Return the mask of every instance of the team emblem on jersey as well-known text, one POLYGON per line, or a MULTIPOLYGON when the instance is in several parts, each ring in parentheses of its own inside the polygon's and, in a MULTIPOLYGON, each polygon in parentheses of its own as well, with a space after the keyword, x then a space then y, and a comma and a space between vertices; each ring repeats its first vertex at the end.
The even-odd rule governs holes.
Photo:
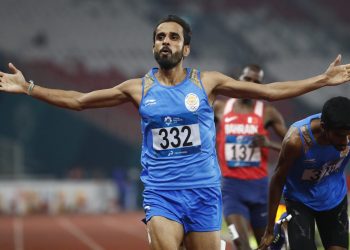
POLYGON ((172 118, 168 116, 164 118, 164 122, 168 127, 172 122, 172 118))
POLYGON ((189 93, 185 98, 185 103, 186 107, 189 111, 193 112, 197 110, 199 106, 199 99, 197 95, 193 93, 189 93))

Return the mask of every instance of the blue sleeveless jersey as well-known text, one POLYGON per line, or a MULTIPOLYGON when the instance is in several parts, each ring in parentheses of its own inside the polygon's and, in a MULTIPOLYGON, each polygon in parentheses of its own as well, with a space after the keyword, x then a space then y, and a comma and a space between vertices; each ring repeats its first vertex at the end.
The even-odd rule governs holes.
POLYGON ((297 128, 303 144, 303 151, 302 155, 294 164, 289 171, 284 189, 284 196, 285 198, 301 202, 307 206, 317 211, 323 211, 331 209, 339 204, 347 193, 347 188, 344 170, 349 160, 349 144, 346 150, 341 152, 336 150, 332 145, 319 145, 316 141, 312 133, 310 124, 313 119, 319 119, 322 114, 315 114, 293 124, 292 126, 297 128))
POLYGON ((216 187, 220 186, 220 169, 217 160, 215 146, 215 130, 213 110, 208 101, 208 99, 200 79, 200 71, 193 69, 186 69, 187 73, 186 78, 180 83, 174 86, 166 86, 159 83, 155 76, 158 69, 154 68, 145 75, 142 84, 142 100, 140 104, 139 110, 142 120, 141 124, 143 137, 141 159, 142 168, 141 179, 146 188, 167 190, 171 190, 204 187, 216 187))

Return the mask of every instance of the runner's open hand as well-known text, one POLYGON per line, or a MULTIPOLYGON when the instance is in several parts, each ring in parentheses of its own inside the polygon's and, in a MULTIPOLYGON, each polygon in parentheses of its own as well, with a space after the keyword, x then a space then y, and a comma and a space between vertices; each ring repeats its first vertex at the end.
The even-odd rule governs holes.
POLYGON ((0 71, 0 91, 14 93, 26 93, 28 86, 28 84, 20 70, 19 70, 11 63, 9 63, 9 68, 11 73, 5 73, 0 71))

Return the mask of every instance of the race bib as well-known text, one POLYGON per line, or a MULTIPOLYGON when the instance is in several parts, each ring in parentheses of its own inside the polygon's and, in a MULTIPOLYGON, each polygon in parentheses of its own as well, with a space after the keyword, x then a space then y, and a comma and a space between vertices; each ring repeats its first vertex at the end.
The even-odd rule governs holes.
POLYGON ((156 123, 156 121, 152 124, 154 128, 151 129, 152 134, 153 148, 158 155, 167 157, 171 156, 186 155, 196 153, 200 151, 201 147, 200 131, 199 130, 198 117, 195 115, 188 115, 187 114, 180 116, 170 116, 162 117, 156 123))
POLYGON ((319 182, 317 181, 321 180, 324 175, 324 171, 321 169, 305 169, 302 175, 302 180, 306 181, 315 182, 319 182))
POLYGON ((252 142, 253 136, 226 136, 225 151, 225 159, 228 167, 256 167, 260 166, 261 156, 261 152, 260 147, 253 146, 252 142))
POLYGON ((302 181, 318 182, 322 180, 323 178, 339 171, 343 162, 345 158, 346 157, 342 157, 338 160, 333 162, 328 162, 324 164, 321 168, 309 168, 304 170, 302 176, 302 181))

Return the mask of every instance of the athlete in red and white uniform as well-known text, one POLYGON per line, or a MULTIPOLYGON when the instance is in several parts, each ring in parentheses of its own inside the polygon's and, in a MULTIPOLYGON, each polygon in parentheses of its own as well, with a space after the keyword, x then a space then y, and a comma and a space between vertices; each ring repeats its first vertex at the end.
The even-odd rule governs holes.
MULTIPOLYGON (((263 119, 264 103, 261 101, 252 101, 253 108, 252 112, 246 113, 235 112, 234 107, 236 102, 241 100, 233 99, 229 99, 226 103, 223 116, 221 120, 219 132, 217 137, 218 147, 218 154, 223 176, 225 177, 243 179, 247 180, 263 178, 267 176, 267 171, 268 147, 258 147, 255 142, 256 136, 257 134, 261 136, 268 136, 268 132, 265 128, 263 119)), ((244 103, 242 104, 246 106, 248 104, 244 103)))
MULTIPOLYGON (((217 145, 219 160, 223 177, 222 186, 224 216, 231 234, 235 247, 239 249, 250 249, 248 237, 248 231, 251 225, 258 244, 259 244, 267 222, 267 209, 268 175, 267 167, 268 161, 268 148, 280 150, 280 143, 270 141, 268 135, 268 128, 271 127, 278 136, 282 139, 287 130, 285 123, 280 113, 272 106, 260 100, 242 99, 229 99, 226 101, 216 103, 214 107, 217 120, 218 120, 217 145)), ((248 65, 244 69, 239 79, 259 83, 262 83, 263 73, 262 69, 256 65, 248 65)))

